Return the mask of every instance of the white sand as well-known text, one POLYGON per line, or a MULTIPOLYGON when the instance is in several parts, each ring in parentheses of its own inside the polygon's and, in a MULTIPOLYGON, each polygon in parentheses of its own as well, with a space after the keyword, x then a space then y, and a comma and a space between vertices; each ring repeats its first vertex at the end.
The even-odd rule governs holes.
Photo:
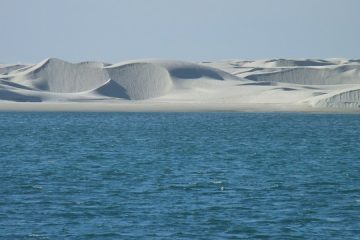
POLYGON ((250 61, 231 60, 215 62, 204 62, 199 64, 176 61, 142 60, 125 62, 113 65, 104 63, 88 62, 74 64, 58 59, 46 59, 38 64, 32 65, 0 65, 0 110, 5 111, 186 111, 290 111, 325 112, 360 112, 360 60, 337 59, 289 60, 281 59, 250 61))

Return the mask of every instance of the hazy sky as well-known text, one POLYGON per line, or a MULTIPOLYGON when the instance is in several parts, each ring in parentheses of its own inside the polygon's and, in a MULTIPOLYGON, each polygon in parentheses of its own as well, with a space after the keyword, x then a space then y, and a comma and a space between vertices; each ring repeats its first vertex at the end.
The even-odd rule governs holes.
POLYGON ((145 58, 156 58, 177 59, 197 61, 201 60, 279 58, 318 58, 337 57, 360 58, 360 0, 0 0, 0 62, 12 63, 21 62, 26 63, 37 62, 47 57, 55 57, 75 62, 86 60, 117 62, 128 59, 145 58))

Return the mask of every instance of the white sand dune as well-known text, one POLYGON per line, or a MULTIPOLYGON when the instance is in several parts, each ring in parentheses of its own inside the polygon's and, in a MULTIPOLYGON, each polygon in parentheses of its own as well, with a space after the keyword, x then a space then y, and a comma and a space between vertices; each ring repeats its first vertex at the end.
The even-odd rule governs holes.
POLYGON ((308 103, 315 107, 332 108, 344 108, 359 109, 360 107, 360 86, 357 87, 348 89, 344 89, 336 91, 333 91, 328 94, 313 98, 308 100, 308 103))
POLYGON ((283 82, 299 84, 306 85, 323 85, 346 84, 360 84, 360 65, 342 65, 344 66, 328 67, 311 67, 283 69, 275 72, 267 73, 251 74, 246 77, 251 80, 260 81, 264 81, 283 82))
POLYGON ((104 64, 100 63, 87 62, 83 63, 74 64, 63 61, 59 59, 47 59, 23 71, 8 74, 12 81, 36 90, 55 92, 74 93, 88 90, 96 87, 104 83, 108 80, 108 76, 104 68, 104 64))
POLYGON ((18 69, 20 69, 26 67, 26 65, 18 64, 0 64, 0 74, 6 75, 7 74, 18 69))
POLYGON ((230 60, 215 62, 203 62, 198 64, 179 61, 149 60, 141 60, 129 61, 116 64, 109 64, 97 62, 70 63, 59 59, 50 58, 33 65, 0 65, 0 109, 7 110, 24 109, 24 103, 34 102, 27 105, 32 109, 50 106, 49 110, 73 108, 78 105, 78 110, 86 109, 91 110, 101 110, 103 106, 110 104, 112 108, 122 110, 140 109, 147 110, 153 109, 168 111, 175 110, 200 109, 215 110, 270 110, 294 111, 323 109, 330 111, 336 109, 340 111, 360 111, 360 60, 338 59, 277 59, 250 61, 236 60, 230 60))
POLYGON ((115 82, 124 89, 124 94, 126 94, 128 99, 133 100, 142 100, 157 97, 164 95, 168 93, 172 86, 172 81, 171 77, 169 73, 165 68, 158 64, 147 62, 135 62, 133 63, 129 63, 110 66, 106 68, 106 70, 110 79, 115 82))

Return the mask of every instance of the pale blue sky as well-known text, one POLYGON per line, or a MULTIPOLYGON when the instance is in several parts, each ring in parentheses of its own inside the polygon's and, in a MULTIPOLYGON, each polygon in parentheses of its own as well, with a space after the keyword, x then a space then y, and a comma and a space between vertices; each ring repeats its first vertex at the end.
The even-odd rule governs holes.
POLYGON ((71 61, 95 60, 111 62, 117 62, 128 59, 149 58, 179 59, 192 61, 230 59, 289 58, 320 58, 335 57, 360 58, 360 0, 96 0, 0 0, 0 62, 12 63, 19 62, 37 62, 47 57, 55 57, 71 61))

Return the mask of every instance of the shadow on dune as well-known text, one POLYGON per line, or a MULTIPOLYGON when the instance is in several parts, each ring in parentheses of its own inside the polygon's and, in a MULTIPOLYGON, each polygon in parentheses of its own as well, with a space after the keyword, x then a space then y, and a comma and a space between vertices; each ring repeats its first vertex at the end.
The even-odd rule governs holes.
POLYGON ((130 98, 127 93, 126 89, 114 81, 112 80, 110 80, 102 86, 95 90, 94 92, 104 96, 116 98, 120 98, 130 100, 130 98))
POLYGON ((186 68, 178 68, 170 71, 170 74, 174 77, 184 79, 195 79, 203 77, 206 77, 218 80, 224 80, 224 78, 217 73, 211 70, 206 69, 186 68))
POLYGON ((19 102, 42 102, 42 100, 40 97, 34 96, 30 96, 24 95, 14 92, 6 90, 0 90, 0 99, 3 100, 19 102))
POLYGON ((295 91, 299 89, 284 87, 280 87, 282 88, 274 88, 274 90, 278 90, 289 91, 295 91))
POLYGON ((300 60, 282 59, 270 59, 272 60, 267 60, 266 63, 270 63, 274 62, 278 67, 289 67, 294 66, 292 67, 301 66, 323 66, 332 65, 334 64, 325 60, 313 60, 309 59, 305 60, 300 60))
POLYGON ((275 82, 252 82, 254 83, 248 83, 240 84, 237 86, 275 86, 278 84, 275 82))
POLYGON ((28 90, 33 90, 30 88, 16 83, 3 80, 0 80, 0 83, 4 85, 6 85, 12 87, 23 89, 28 90))

